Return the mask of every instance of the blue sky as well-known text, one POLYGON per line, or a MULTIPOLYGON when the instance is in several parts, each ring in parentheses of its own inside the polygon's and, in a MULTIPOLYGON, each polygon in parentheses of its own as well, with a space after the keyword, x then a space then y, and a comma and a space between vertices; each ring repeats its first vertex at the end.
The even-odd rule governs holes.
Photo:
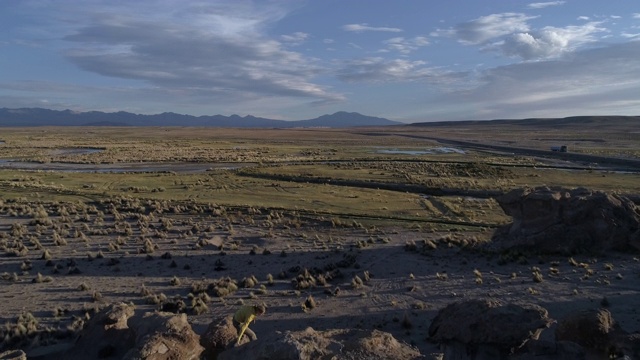
POLYGON ((406 122, 503 118, 558 117, 595 114, 640 115, 640 2, 633 0, 500 1, 496 0, 297 0, 229 1, 21 0, 1 0, 0 5, 0 108, 39 107, 85 111, 126 111, 145 114, 168 112, 197 115, 250 115, 289 120, 307 119, 338 111, 351 111, 406 122))

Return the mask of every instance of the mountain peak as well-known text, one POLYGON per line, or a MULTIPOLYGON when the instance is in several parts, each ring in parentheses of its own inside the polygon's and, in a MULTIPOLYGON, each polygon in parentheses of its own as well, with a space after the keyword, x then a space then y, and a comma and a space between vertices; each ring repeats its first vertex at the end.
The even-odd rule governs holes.
POLYGON ((165 112, 153 115, 144 115, 131 113, 123 111, 108 113, 97 111, 80 112, 69 110, 60 111, 40 108, 24 108, 18 109, 0 108, 0 126, 85 126, 89 124, 93 126, 117 124, 121 126, 183 126, 206 127, 277 128, 310 127, 336 127, 377 126, 396 125, 401 123, 382 118, 368 116, 353 112, 340 111, 330 115, 323 115, 315 119, 291 121, 278 120, 256 117, 252 115, 242 116, 235 114, 228 116, 221 115, 197 116, 178 114, 171 112, 165 112))

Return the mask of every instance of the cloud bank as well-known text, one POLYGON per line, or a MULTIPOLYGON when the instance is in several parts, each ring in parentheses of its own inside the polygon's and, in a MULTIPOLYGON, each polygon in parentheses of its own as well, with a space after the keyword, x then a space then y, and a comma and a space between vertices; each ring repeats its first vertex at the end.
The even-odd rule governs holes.
POLYGON ((369 31, 380 32, 402 32, 403 30, 398 28, 386 27, 373 27, 366 24, 348 24, 343 26, 344 31, 357 32, 365 32, 369 31))

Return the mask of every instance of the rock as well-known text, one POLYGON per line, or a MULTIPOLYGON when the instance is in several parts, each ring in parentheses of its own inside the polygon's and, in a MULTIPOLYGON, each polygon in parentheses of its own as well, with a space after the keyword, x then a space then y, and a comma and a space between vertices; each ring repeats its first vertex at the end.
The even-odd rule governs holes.
POLYGON ((95 314, 88 322, 77 338, 74 345, 71 349, 67 350, 62 358, 77 359, 116 358, 121 358, 135 343, 135 337, 127 325, 129 318, 133 316, 135 308, 131 305, 122 303, 120 304, 112 305, 95 314))
POLYGON ((585 360, 587 359, 585 351, 583 347, 575 343, 567 341, 562 341, 556 342, 552 341, 530 340, 527 344, 527 351, 509 358, 509 360, 585 360))
POLYGON ((132 318, 129 325, 135 335, 135 347, 129 351, 124 355, 123 360, 198 360, 204 349, 200 344, 200 337, 192 329, 190 324, 188 323, 186 314, 181 314, 177 315, 172 313, 154 312, 156 313, 147 313, 141 318, 132 318))
POLYGON ((200 339, 200 344, 205 348, 205 357, 208 359, 215 359, 220 352, 233 345, 237 338, 237 331, 233 325, 232 316, 228 316, 221 320, 214 321, 210 324, 205 332, 200 339))
POLYGON ((20 350, 11 350, 0 353, 0 360, 27 360, 27 357, 24 351, 20 350))
POLYGON ((376 330, 371 331, 350 329, 341 329, 322 331, 316 331, 310 327, 303 331, 269 334, 249 343, 223 352, 218 356, 219 360, 249 359, 264 360, 270 359, 293 360, 310 360, 321 359, 344 360, 376 360, 417 359, 421 357, 420 353, 415 349, 405 344, 400 343, 390 334, 376 330))
POLYGON ((60 354, 55 358, 76 359, 101 359, 190 360, 198 360, 204 348, 199 344, 200 338, 192 329, 185 314, 176 315, 172 313, 147 313, 142 316, 135 314, 134 305, 122 304, 112 305, 97 313, 86 325, 71 348, 60 354))
POLYGON ((616 354, 619 358, 623 358, 623 356, 627 356, 630 359, 640 359, 640 333, 635 333, 633 334, 622 334, 617 337, 615 346, 616 350, 616 354))
POLYGON ((354 331, 352 338, 345 341, 342 351, 345 357, 336 357, 336 359, 376 359, 380 360, 405 359, 415 359, 421 357, 420 353, 416 350, 405 344, 398 342, 391 334, 377 330, 370 332, 366 331, 358 332, 354 331))
POLYGON ((444 359, 498 359, 505 358, 510 354, 524 345, 529 339, 537 339, 542 331, 553 323, 545 309, 537 305, 528 303, 516 304, 505 304, 497 300, 474 300, 452 303, 440 311, 429 326, 429 336, 432 341, 442 344, 444 348, 444 359))
POLYGON ((559 322, 556 330, 555 335, 557 341, 570 341, 580 345, 585 348, 588 354, 593 357, 605 357, 615 356, 615 358, 622 358, 626 356, 631 359, 640 358, 640 334, 629 334, 622 329, 615 321, 608 310, 604 309, 591 309, 570 314, 559 322))
POLYGON ((133 305, 132 305, 122 303, 117 305, 113 305, 107 309, 104 320, 104 329, 107 330, 112 329, 116 330, 129 329, 127 324, 129 318, 134 315, 135 309, 133 305))
POLYGON ((513 222, 499 229, 494 236, 491 247, 500 250, 513 248, 534 249, 539 252, 570 254, 581 252, 597 252, 611 249, 625 251, 631 249, 640 250, 640 211, 636 205, 626 197, 580 188, 571 190, 562 188, 537 187, 533 188, 516 189, 496 199, 506 214, 513 217, 513 222))
POLYGON ((556 329, 555 336, 557 341, 570 341, 578 344, 588 349, 600 350, 604 351, 609 349, 615 337, 621 330, 612 317, 610 312, 605 309, 599 309, 595 310, 586 310, 571 314, 559 321, 556 329))

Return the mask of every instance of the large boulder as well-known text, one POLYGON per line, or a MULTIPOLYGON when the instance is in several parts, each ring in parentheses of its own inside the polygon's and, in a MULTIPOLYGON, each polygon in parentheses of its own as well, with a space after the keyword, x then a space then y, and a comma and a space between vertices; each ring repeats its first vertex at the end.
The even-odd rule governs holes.
POLYGON ((506 304, 498 300, 484 300, 476 299, 467 301, 453 303, 439 311, 429 327, 430 340, 442 344, 445 360, 488 359, 505 359, 525 344, 529 339, 537 339, 542 331, 550 326, 553 320, 549 318, 547 310, 537 305, 528 303, 515 304, 511 303, 506 304))
POLYGON ((578 344, 568 341, 558 341, 558 342, 546 340, 529 340, 525 349, 512 357, 508 360, 587 360, 587 356, 584 348, 578 344))
POLYGON ((571 314, 559 321, 555 333, 556 341, 570 341, 578 344, 586 348, 598 350, 608 350, 620 329, 613 319, 610 312, 605 309, 598 309, 594 310, 586 310, 571 314))
POLYGON ((640 334, 629 334, 622 329, 616 322, 609 311, 605 309, 588 309, 570 314, 558 322, 555 335, 557 341, 570 341, 580 345, 593 357, 607 358, 613 356, 617 358, 621 358, 626 355, 630 358, 635 359, 640 356, 640 334))
MULTIPOLYGON (((200 343, 205 349, 204 354, 206 359, 216 359, 218 354, 234 344, 238 335, 237 331, 233 324, 232 316, 228 316, 223 319, 211 322, 204 334, 201 334, 200 343)), ((244 340, 247 337, 243 337, 244 340)))
POLYGON ((27 360, 27 357, 25 352, 21 350, 11 350, 0 353, 0 360, 27 360))
POLYGON ((505 213, 513 218, 513 222, 499 229, 494 236, 491 246, 495 249, 501 250, 513 248, 526 249, 534 249, 541 252, 569 254, 580 252, 597 252, 611 249, 618 250, 640 250, 640 210, 632 201, 622 196, 580 188, 572 190, 561 188, 538 187, 512 190, 508 194, 495 198, 505 213))
POLYGON ((147 313, 142 317, 131 318, 129 325, 135 335, 135 347, 125 354, 123 359, 128 360, 198 360, 204 349, 200 344, 200 336, 194 332, 190 324, 188 323, 186 314, 178 314, 159 312, 154 313, 147 313))
POLYGON ((97 313, 88 321, 85 327, 80 333, 73 346, 64 354, 63 358, 86 359, 103 359, 108 358, 117 359, 121 359, 124 355, 135 343, 135 338, 127 324, 129 319, 134 315, 135 307, 129 304, 122 303, 111 305, 97 313))
POLYGON ((375 360, 416 359, 421 358, 421 354, 415 349, 406 344, 400 343, 390 334, 376 330, 371 331, 350 329, 341 329, 321 331, 316 331, 310 327, 302 331, 282 333, 278 332, 264 336, 259 339, 223 352, 218 356, 219 360, 253 359, 260 360, 274 359, 287 360, 310 360, 321 359, 346 360, 375 360))
POLYGON ((36 358, 93 359, 163 360, 199 360, 204 347, 200 346, 200 338, 192 329, 185 314, 178 314, 158 312, 141 315, 136 313, 133 305, 121 303, 107 307, 92 317, 81 332, 71 348, 58 353, 50 352, 44 353, 36 358))

